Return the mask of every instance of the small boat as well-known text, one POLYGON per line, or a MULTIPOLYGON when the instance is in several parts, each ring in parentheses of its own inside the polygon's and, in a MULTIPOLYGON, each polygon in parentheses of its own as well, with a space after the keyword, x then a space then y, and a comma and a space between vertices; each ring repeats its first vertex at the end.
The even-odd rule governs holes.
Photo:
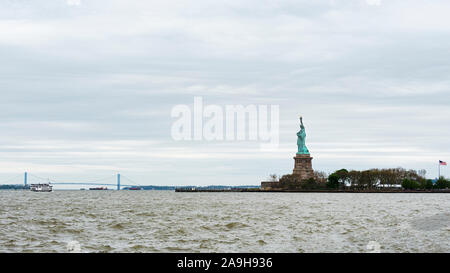
POLYGON ((30 190, 34 192, 52 192, 53 190, 53 186, 48 183, 39 184, 41 183, 37 184, 31 184, 30 186, 30 190))
POLYGON ((108 190, 108 188, 106 187, 97 187, 93 188, 89 188, 89 190, 108 190))
POLYGON ((130 187, 129 190, 142 190, 142 188, 141 187, 133 186, 135 187, 130 187))

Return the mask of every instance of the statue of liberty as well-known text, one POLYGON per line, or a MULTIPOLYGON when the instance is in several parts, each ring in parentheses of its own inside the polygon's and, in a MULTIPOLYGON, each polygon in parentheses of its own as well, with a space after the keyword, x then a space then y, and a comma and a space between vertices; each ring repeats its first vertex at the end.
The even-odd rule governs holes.
POLYGON ((298 151, 297 154, 310 154, 309 151, 306 146, 306 132, 305 128, 303 124, 302 118, 300 115, 300 126, 301 130, 297 133, 298 140, 297 138, 298 151))

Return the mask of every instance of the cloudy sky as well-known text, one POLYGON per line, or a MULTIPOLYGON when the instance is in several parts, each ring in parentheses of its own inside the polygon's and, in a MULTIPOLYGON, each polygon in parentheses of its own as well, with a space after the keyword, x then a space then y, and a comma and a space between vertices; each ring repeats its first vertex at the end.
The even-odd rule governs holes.
MULTIPOLYGON (((152 1, 130 0, 1 0, 0 8, 0 183, 21 182, 23 172, 58 181, 85 181, 104 179, 113 183, 115 174, 119 172, 140 184, 167 185, 205 185, 210 184, 255 185, 272 173, 283 174, 292 173, 299 114, 303 115, 308 135, 307 143, 313 157, 313 168, 328 172, 341 168, 356 169, 398 167, 427 170, 428 178, 437 176, 438 160, 450 160, 450 2, 446 0, 300 0, 152 1), (171 135, 171 109, 178 104, 193 105, 194 96, 202 96, 205 104, 230 105, 280 105, 280 145, 276 151, 261 151, 259 141, 175 141, 171 135)), ((444 166, 441 173, 450 175, 444 166)))

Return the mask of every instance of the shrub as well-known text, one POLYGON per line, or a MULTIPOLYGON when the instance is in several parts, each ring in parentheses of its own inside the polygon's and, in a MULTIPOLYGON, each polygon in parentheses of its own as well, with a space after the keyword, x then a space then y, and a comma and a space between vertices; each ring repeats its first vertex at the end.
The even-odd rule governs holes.
POLYGON ((419 183, 413 180, 412 180, 405 178, 404 180, 403 178, 402 187, 405 189, 409 189, 411 190, 419 188, 419 183))
POLYGON ((432 189, 433 187, 433 183, 431 179, 427 179, 429 180, 426 180, 425 188, 428 189, 432 189))
POLYGON ((444 178, 445 177, 440 177, 436 183, 435 186, 435 188, 440 189, 445 189, 450 187, 450 181, 444 178))

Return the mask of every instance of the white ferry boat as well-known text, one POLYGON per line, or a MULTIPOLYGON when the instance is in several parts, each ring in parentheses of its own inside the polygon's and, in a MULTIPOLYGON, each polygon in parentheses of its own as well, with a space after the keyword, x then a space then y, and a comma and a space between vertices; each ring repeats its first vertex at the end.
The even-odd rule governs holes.
POLYGON ((41 183, 37 184, 31 184, 30 186, 30 190, 34 192, 52 192, 53 190, 53 186, 48 183, 39 184, 41 183))

